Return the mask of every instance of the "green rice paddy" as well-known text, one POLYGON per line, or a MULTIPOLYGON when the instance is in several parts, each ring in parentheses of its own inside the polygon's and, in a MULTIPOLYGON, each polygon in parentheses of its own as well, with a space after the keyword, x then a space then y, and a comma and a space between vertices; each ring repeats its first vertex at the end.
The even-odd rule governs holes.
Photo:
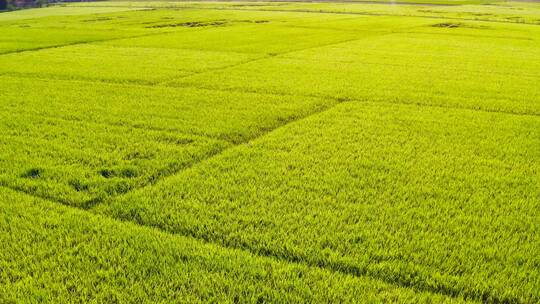
POLYGON ((540 291, 540 3, 479 0, 424 0, 420 1, 320 2, 214 2, 114 1, 59 4, 45 8, 0 12, 0 303, 420 303, 539 303, 540 291))

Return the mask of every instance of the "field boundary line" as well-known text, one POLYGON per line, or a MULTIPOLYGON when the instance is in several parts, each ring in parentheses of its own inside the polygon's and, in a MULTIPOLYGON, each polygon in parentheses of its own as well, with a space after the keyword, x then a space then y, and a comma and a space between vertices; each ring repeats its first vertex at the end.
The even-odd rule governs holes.
POLYGON ((194 162, 188 164, 177 170, 172 170, 170 173, 161 175, 159 178, 151 179, 147 182, 143 182, 140 186, 132 188, 128 192, 116 195, 112 195, 100 200, 90 200, 83 204, 82 209, 92 209, 97 205, 109 200, 114 199, 145 188, 150 187, 166 179, 174 176, 184 171, 209 160, 239 146, 244 145, 263 137, 271 133, 292 123, 294 123, 325 112, 330 110, 342 103, 351 101, 348 99, 332 99, 333 102, 318 106, 303 113, 298 113, 298 115, 292 115, 287 119, 276 125, 265 128, 260 128, 260 132, 251 137, 247 137, 236 142, 230 142, 231 145, 221 150, 203 157, 194 162))
MULTIPOLYGON (((177 238, 177 237, 189 239, 202 245, 208 245, 217 247, 225 252, 234 251, 238 251, 250 256, 266 259, 276 262, 282 262, 291 265, 303 266, 308 268, 360 278, 365 278, 369 279, 393 286, 414 291, 437 295, 447 296, 453 298, 458 298, 455 296, 451 296, 430 290, 421 290, 413 286, 405 286, 398 283, 385 280, 366 274, 362 274, 344 271, 343 269, 334 269, 326 266, 308 262, 301 260, 290 259, 279 255, 265 254, 253 251, 246 247, 234 246, 228 246, 224 244, 210 240, 211 239, 192 236, 190 233, 171 232, 163 229, 158 226, 142 224, 138 222, 128 219, 110 216, 106 214, 93 212, 92 210, 87 210, 71 205, 66 205, 60 204, 64 208, 77 210, 92 216, 110 220, 119 225, 130 225, 156 233, 162 233, 177 238)), ((3 189, 32 197, 54 204, 59 203, 52 199, 34 195, 21 190, 0 184, 0 190, 3 189)))
POLYGON ((170 31, 165 31, 163 32, 157 32, 147 33, 136 35, 108 38, 93 40, 88 40, 68 43, 49 46, 38 47, 34 48, 20 50, 16 50, 4 52, 0 52, 0 56, 30 52, 32 52, 49 49, 53 49, 67 47, 71 46, 88 44, 105 42, 119 40, 137 38, 164 34, 175 33, 170 31))
POLYGON ((225 66, 192 73, 192 74, 170 78, 166 80, 156 83, 157 86, 175 87, 170 84, 177 80, 207 73, 210 73, 218 71, 225 70, 229 69, 255 62, 262 61, 283 55, 291 53, 298 51, 302 51, 314 48, 323 47, 360 40, 365 38, 353 38, 355 39, 350 39, 337 42, 314 46, 313 47, 303 48, 298 50, 288 51, 280 53, 269 55, 268 54, 258 58, 255 58, 241 62, 236 63, 225 66))
MULTIPOLYGON (((462 297, 479 301, 486 302, 489 300, 498 303, 504 303, 506 299, 497 296, 487 291, 477 292, 457 289, 450 286, 442 286, 434 287, 429 285, 424 281, 417 282, 407 281, 406 277, 402 278, 398 274, 398 279, 388 279, 374 271, 370 271, 367 267, 362 267, 339 261, 309 260, 304 260, 300 256, 288 252, 280 253, 268 248, 258 248, 251 244, 240 244, 206 235, 202 235, 189 228, 183 227, 177 230, 164 228, 158 224, 148 224, 129 217, 123 218, 121 217, 109 216, 118 220, 135 223, 142 226, 155 228, 170 234, 176 234, 214 244, 226 248, 244 250, 255 255, 265 257, 269 257, 289 263, 296 263, 312 267, 317 267, 337 273, 341 273, 358 277, 366 277, 384 282, 392 285, 410 289, 420 292, 426 292, 450 297, 456 299, 462 297)), ((296 119, 291 119, 266 132, 245 141, 228 147, 215 154, 196 162, 177 172, 159 179, 152 183, 120 195, 108 197, 103 203, 125 196, 134 191, 142 191, 179 174, 186 170, 200 165, 220 156, 229 151, 256 141, 278 130, 310 118, 321 115, 337 107, 342 104, 355 101, 348 99, 343 99, 319 110, 314 111, 296 119)), ((92 212, 94 205, 84 210, 92 212)))
MULTIPOLYGON (((181 172, 218 155, 230 149, 264 136, 279 128, 283 127, 293 122, 298 121, 317 114, 327 111, 341 103, 349 100, 346 99, 327 98, 333 102, 330 102, 317 106, 302 113, 294 113, 287 119, 278 124, 266 128, 262 127, 259 129, 259 133, 236 142, 228 142, 232 145, 228 147, 210 154, 202 157, 177 169, 161 175, 157 178, 150 178, 139 185, 122 194, 111 195, 105 198, 94 198, 87 201, 76 207, 85 210, 92 208, 106 200, 112 199, 155 184, 162 180, 180 173, 181 172)), ((51 196, 38 194, 16 187, 11 186, 4 183, 0 182, 0 186, 2 186, 31 195, 53 201, 63 205, 74 206, 67 200, 60 200, 51 196)), ((222 140, 224 139, 216 138, 222 140)))
MULTIPOLYGON (((117 217, 95 212, 92 208, 98 203, 106 203, 106 201, 92 202, 84 206, 71 205, 56 199, 51 199, 12 187, 0 184, 0 186, 6 188, 61 204, 73 208, 96 214, 121 222, 129 223, 143 227, 156 229, 169 234, 187 237, 228 249, 241 250, 256 256, 272 258, 287 263, 294 263, 327 270, 336 273, 340 273, 357 277, 365 277, 377 280, 392 285, 416 291, 442 295, 457 299, 462 297, 483 302, 491 301, 504 303, 508 299, 504 299, 485 291, 480 294, 472 291, 460 290, 447 286, 433 287, 425 283, 415 285, 411 282, 399 279, 393 280, 373 272, 366 268, 348 264, 344 262, 327 262, 320 260, 303 260, 300 256, 281 253, 267 248, 257 248, 249 244, 236 244, 229 241, 221 242, 217 239, 207 235, 200 235, 188 228, 183 228, 173 231, 164 228, 159 225, 146 224, 130 218, 117 217)), ((109 201, 128 194, 133 191, 144 189, 193 167, 200 165, 231 150, 250 143, 266 136, 279 129, 284 128, 294 123, 299 123, 303 120, 322 114, 335 108, 341 104, 355 101, 348 99, 336 100, 333 104, 321 107, 298 117, 294 117, 265 132, 222 150, 188 165, 174 173, 162 177, 142 187, 135 187, 127 193, 120 195, 110 196, 105 200, 109 201)), ((517 299, 509 299, 518 301, 517 299)))
MULTIPOLYGON (((439 16, 398 14, 367 12, 347 12, 316 10, 311 10, 293 9, 289 10, 283 9, 246 9, 223 7, 208 7, 204 8, 200 7, 189 7, 159 7, 154 9, 186 10, 218 10, 241 11, 267 12, 296 13, 330 14, 347 15, 374 16, 397 17, 423 18, 427 19, 450 20, 475 21, 480 22, 495 23, 514 24, 527 25, 540 26, 540 23, 528 22, 496 20, 491 19, 448 17, 439 16)), ((92 7, 90 6, 80 6, 83 7, 92 7)), ((451 5, 454 6, 461 6, 459 5, 451 5)), ((427 7, 431 6, 426 4, 427 7)))
MULTIPOLYGON (((498 20, 484 19, 466 18, 452 17, 434 16, 420 15, 414 15, 381 13, 361 12, 349 12, 327 11, 322 11, 302 10, 298 9, 288 10, 260 9, 246 9, 224 8, 206 8, 212 10, 224 10, 247 11, 274 12, 289 12, 304 13, 327 14, 352 15, 371 16, 401 17, 422 18, 430 19, 447 20, 453 20, 474 21, 481 22, 498 23, 513 24, 530 25, 539 26, 540 24, 531 22, 509 21, 498 20)), ((179 9, 185 9, 183 8, 176 8, 179 9)))
MULTIPOLYGON (((157 83, 156 85, 166 86, 170 87, 174 87, 167 84, 173 83, 176 80, 186 78, 193 76, 227 69, 236 67, 254 62, 261 61, 297 52, 301 52, 307 50, 322 48, 335 45, 344 44, 356 41, 360 41, 368 38, 379 37, 397 34, 399 32, 390 31, 388 32, 379 32, 374 35, 344 39, 339 41, 326 43, 288 51, 272 54, 268 54, 264 56, 229 65, 224 67, 216 68, 194 73, 189 75, 181 76, 177 77, 157 83)), ((404 27, 405 29, 409 27, 404 27)))
MULTIPOLYGON (((463 298, 484 303, 492 302, 497 303, 520 302, 518 298, 503 298, 490 292, 490 290, 478 291, 463 290, 447 285, 432 286, 424 280, 416 281, 406 276, 402 277, 400 272, 396 273, 397 278, 389 279, 375 271, 371 271, 367 266, 362 267, 341 261, 326 261, 318 259, 306 260, 300 256, 290 252, 281 253, 266 247, 261 248, 249 243, 238 244, 233 241, 226 240, 200 233, 188 227, 183 227, 172 229, 165 228, 158 224, 145 223, 134 218, 110 215, 93 211, 93 205, 84 210, 123 222, 127 222, 146 227, 151 227, 170 234, 188 237, 225 248, 245 251, 257 256, 270 258, 288 263, 300 264, 310 267, 315 267, 337 273, 359 277, 365 277, 377 280, 392 285, 420 292, 425 292, 449 297, 455 299, 463 298)), ((127 195, 134 191, 142 191, 177 175, 184 171, 207 162, 229 151, 256 141, 280 129, 307 119, 321 115, 343 104, 356 101, 349 99, 343 99, 320 110, 316 110, 301 117, 289 120, 264 133, 228 147, 211 156, 202 159, 173 174, 159 179, 152 183, 139 188, 135 188, 127 193, 109 197, 101 203, 106 203, 127 195)))
POLYGON ((142 37, 149 36, 149 33, 144 35, 129 36, 123 37, 118 37, 110 39, 108 38, 104 39, 92 40, 81 41, 68 43, 49 46, 38 47, 34 48, 18 50, 11 51, 0 53, 0 56, 14 54, 24 53, 29 52, 33 52, 42 50, 59 48, 78 45, 88 44, 101 42, 112 41, 121 39, 125 39, 142 37))
MULTIPOLYGON (((98 83, 122 86, 135 87, 148 87, 157 88, 161 87, 173 89, 192 89, 219 92, 243 93, 267 95, 272 96, 298 97, 305 98, 313 98, 335 100, 340 100, 337 97, 321 95, 295 94, 291 94, 276 92, 263 92, 252 90, 244 90, 229 88, 217 88, 192 85, 178 85, 150 84, 140 83, 135 81, 131 82, 123 82, 107 81, 79 78, 58 78, 54 81, 93 83, 98 83)), ((533 117, 540 117, 540 113, 513 112, 509 111, 492 109, 486 109, 463 106, 442 105, 425 103, 420 103, 416 101, 393 102, 381 101, 377 101, 355 98, 347 98, 348 101, 353 102, 371 103, 413 105, 427 107, 433 107, 445 109, 466 110, 489 113, 498 113, 502 115, 528 116, 533 117)), ((25 75, 11 75, 8 73, 0 73, 0 77, 7 77, 29 79, 35 79, 43 81, 48 80, 44 78, 25 75)), ((149 127, 139 127, 132 125, 110 123, 111 125, 122 126, 128 126, 132 128, 139 128, 160 131, 165 131, 176 132, 172 129, 149 127)), ((55 118, 67 121, 81 121, 76 119, 71 119, 59 117, 53 117, 55 118)), ((195 133, 192 135, 203 136, 205 135, 195 133)), ((92 121, 92 123, 98 124, 98 122, 92 121)), ((535 76, 528 76, 524 76, 538 78, 535 76)), ((24 113, 32 114, 30 111, 24 113)), ((191 75, 187 75, 183 77, 188 77, 191 75)))
MULTIPOLYGON (((336 273, 340 273, 357 277, 366 277, 392 285, 416 291, 442 295, 454 298, 464 297, 485 302, 489 301, 504 302, 508 300, 492 294, 489 289, 478 293, 473 291, 463 290, 444 285, 437 288, 430 285, 423 280, 415 285, 410 281, 401 281, 398 271, 398 278, 387 278, 382 275, 372 272, 366 267, 351 265, 345 262, 337 261, 328 262, 315 260, 303 260, 301 256, 293 254, 281 253, 276 250, 265 248, 258 248, 252 244, 237 244, 233 242, 219 239, 210 235, 200 235, 188 227, 179 229, 175 231, 156 225, 141 223, 133 219, 111 216, 93 211, 92 207, 104 201, 92 201, 79 207, 57 199, 48 198, 47 195, 37 195, 21 189, 0 183, 0 187, 23 193, 32 196, 63 205, 69 208, 78 209, 93 215, 111 219, 118 223, 134 225, 148 229, 154 229, 163 233, 190 238, 205 243, 212 244, 226 250, 239 250, 254 256, 263 257, 291 264, 303 265, 310 267, 327 270, 336 273)), ((280 129, 323 114, 346 102, 361 101, 347 98, 339 99, 334 98, 333 101, 309 109, 304 112, 293 114, 286 120, 267 129, 261 128, 261 132, 231 145, 212 154, 206 155, 179 169, 141 186, 130 189, 129 193, 143 189, 179 174, 188 169, 202 164, 231 150, 258 140, 280 129)), ((42 48, 40 49, 57 48, 66 46, 91 43, 100 41, 85 42, 42 48)), ((109 39, 103 41, 134 38, 160 34, 164 33, 153 33, 147 35, 109 39)), ((248 63, 253 61, 269 59, 275 55, 263 58, 259 58, 242 63, 238 63, 224 69, 248 63)), ((108 196, 105 200, 113 200, 126 194, 108 196)), ((430 107, 430 105, 425 105, 410 103, 389 103, 384 104, 407 104, 430 107)), ((352 39, 348 41, 328 44, 330 45, 350 42, 361 39, 352 39)), ((214 72, 209 70, 184 76, 189 77, 199 73, 214 72)), ((283 53, 274 56, 306 50, 302 49, 283 53)), ((309 47, 305 49, 324 47, 328 45, 309 47)), ((30 50, 24 50, 21 52, 40 50, 39 48, 30 50)), ((509 300, 520 301, 517 297, 509 300)), ((448 108, 443 106, 433 106, 435 107, 448 108)), ((476 111, 476 109, 467 109, 476 111)))
MULTIPOLYGON (((512 112, 503 110, 487 109, 463 106, 443 105, 424 103, 413 101, 393 102, 363 99, 353 98, 347 98, 348 102, 375 103, 390 105, 414 105, 422 107, 431 107, 444 109, 465 110, 487 113, 497 113, 503 115, 527 116, 534 117, 540 117, 540 112, 538 113, 512 112)), ((189 85, 182 86, 167 86, 165 87, 180 88, 189 88, 205 90, 226 92, 249 93, 257 93, 280 96, 300 97, 338 100, 340 99, 332 96, 316 95, 307 95, 283 94, 275 92, 258 92, 254 90, 221 89, 201 86, 189 85)))
POLYGON ((421 292, 426 292, 448 296, 454 298, 460 296, 454 292, 444 292, 427 288, 421 288, 402 282, 389 280, 369 273, 367 270, 342 263, 317 261, 311 261, 303 260, 299 257, 295 255, 280 254, 270 249, 257 249, 247 244, 241 246, 228 242, 220 242, 213 238, 203 235, 199 235, 189 229, 185 228, 181 230, 172 231, 156 225, 148 224, 129 218, 117 217, 95 212, 93 209, 96 206, 129 194, 134 191, 140 191, 181 173, 186 170, 199 165, 219 156, 228 151, 250 143, 264 137, 273 132, 294 123, 298 123, 303 120, 322 114, 333 109, 339 105, 350 101, 344 99, 317 110, 317 109, 302 116, 290 119, 265 132, 236 144, 230 146, 214 154, 186 166, 178 171, 155 180, 143 186, 134 188, 126 193, 119 195, 113 195, 108 197, 104 200, 91 200, 79 206, 47 196, 32 193, 26 190, 0 183, 0 187, 6 188, 72 208, 99 215, 121 222, 131 223, 143 227, 156 229, 165 233, 187 237, 227 249, 232 249, 241 250, 257 256, 270 258, 288 263, 296 263, 312 267, 316 267, 333 272, 360 277, 366 277, 378 280, 393 285, 421 292))
MULTIPOLYGON (((289 124, 329 110, 343 102, 350 100, 347 98, 332 98, 318 97, 322 99, 332 100, 333 102, 327 105, 322 105, 309 110, 304 113, 293 114, 288 119, 283 121, 279 124, 266 128, 260 128, 260 134, 240 140, 236 142, 231 142, 230 146, 205 157, 203 157, 192 163, 190 163, 177 170, 173 170, 169 173, 158 176, 160 178, 150 179, 138 186, 131 189, 125 193, 109 196, 103 199, 91 199, 83 204, 82 209, 90 209, 106 200, 112 199, 155 184, 162 180, 175 175, 205 161, 223 153, 228 150, 256 139, 264 136, 276 130, 289 124)), ((177 77, 173 79, 179 79, 195 75, 214 72, 217 70, 224 70, 256 61, 265 60, 269 58, 296 52, 323 47, 356 41, 365 39, 366 37, 348 39, 336 42, 328 43, 280 53, 275 55, 266 56, 249 60, 223 67, 191 74, 183 77, 177 77)), ((175 80, 169 80, 156 85, 158 86, 171 87, 164 84, 173 82, 175 80)), ((389 35, 396 34, 393 32, 387 32, 377 36, 389 35)))
MULTIPOLYGON (((367 267, 370 265, 364 267, 353 265, 346 262, 338 261, 326 261, 319 259, 307 260, 289 251, 281 252, 264 247, 257 247, 256 244, 242 244, 238 245, 231 241, 224 241, 218 238, 199 234, 192 229, 183 227, 175 230, 170 230, 162 227, 156 224, 147 224, 130 218, 116 217, 101 213, 94 212, 90 209, 85 211, 96 214, 121 222, 134 224, 138 226, 152 228, 171 235, 177 235, 197 240, 201 242, 214 245, 230 250, 239 250, 259 257, 268 258, 290 264, 302 265, 341 274, 372 279, 391 285, 415 291, 444 296, 454 299, 464 299, 475 302, 482 303, 521 303, 518 298, 503 298, 492 294, 489 290, 485 291, 474 291, 462 290, 448 286, 431 287, 424 280, 416 281, 405 281, 408 280, 414 280, 414 278, 401 277, 402 272, 392 273, 398 277, 391 280, 374 271, 370 271, 367 267)), ((385 260, 378 259, 378 260, 373 259, 375 264, 385 260)))
MULTIPOLYGON (((390 6, 395 5, 425 6, 446 7, 453 7, 467 5, 472 5, 469 3, 433 3, 411 2, 398 1, 394 2, 388 2, 368 0, 341 0, 337 1, 325 0, 293 0, 289 1, 285 0, 269 0, 267 1, 258 1, 256 2, 268 3, 272 3, 270 6, 279 6, 277 5, 272 5, 274 2, 280 5, 286 4, 307 3, 311 4, 315 3, 330 4, 336 3, 345 4, 370 4, 390 6)), ((73 7, 102 7, 125 8, 126 6, 116 5, 78 5, 73 7)), ((135 8, 154 8, 158 9, 163 8, 175 8, 175 6, 128 6, 126 7, 135 8)), ((226 1, 200 0, 201 3, 210 2, 208 3, 216 2, 227 3, 231 1, 226 1)), ((49 6, 58 6, 69 7, 69 5, 61 4, 53 4, 49 6)), ((253 1, 240 0, 235 2, 251 3, 253 1)))

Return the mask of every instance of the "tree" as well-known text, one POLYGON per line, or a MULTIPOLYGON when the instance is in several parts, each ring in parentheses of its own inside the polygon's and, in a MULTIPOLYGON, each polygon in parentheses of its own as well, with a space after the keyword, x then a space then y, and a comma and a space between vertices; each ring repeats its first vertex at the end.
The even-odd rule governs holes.
POLYGON ((6 10, 7 8, 7 0, 0 0, 0 10, 6 10))

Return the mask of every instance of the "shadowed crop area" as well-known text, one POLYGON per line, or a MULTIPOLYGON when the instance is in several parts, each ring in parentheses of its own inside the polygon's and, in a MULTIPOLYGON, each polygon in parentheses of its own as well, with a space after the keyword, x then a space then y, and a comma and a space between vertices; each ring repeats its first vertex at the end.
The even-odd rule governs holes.
POLYGON ((0 13, 0 303, 365 303, 540 303, 540 59, 540 3, 463 0, 404 1, 400 2, 224 2, 106 1, 73 3, 0 13))

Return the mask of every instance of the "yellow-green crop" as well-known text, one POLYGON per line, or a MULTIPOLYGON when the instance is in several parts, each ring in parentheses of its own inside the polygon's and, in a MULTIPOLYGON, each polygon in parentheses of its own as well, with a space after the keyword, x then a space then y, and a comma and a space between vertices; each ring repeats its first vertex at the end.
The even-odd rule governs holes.
POLYGON ((178 302, 245 303, 461 303, 540 303, 540 59, 540 4, 483 0, 391 1, 372 1, 368 3, 104 1, 54 5, 48 8, 0 12, 0 303, 174 303, 178 302))

